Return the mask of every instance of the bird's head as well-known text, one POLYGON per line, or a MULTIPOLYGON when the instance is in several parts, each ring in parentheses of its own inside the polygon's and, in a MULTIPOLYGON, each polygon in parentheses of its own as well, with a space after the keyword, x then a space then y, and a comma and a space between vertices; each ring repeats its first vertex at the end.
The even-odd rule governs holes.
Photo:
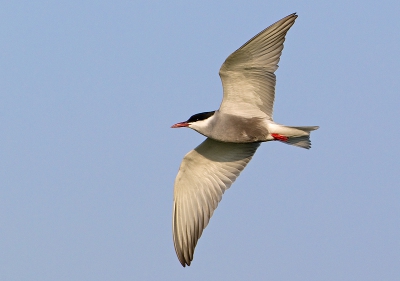
POLYGON ((175 124, 170 128, 175 128, 188 127, 193 129, 197 131, 202 128, 207 127, 212 116, 214 115, 215 111, 212 111, 208 112, 204 112, 193 115, 186 121, 180 122, 175 124))

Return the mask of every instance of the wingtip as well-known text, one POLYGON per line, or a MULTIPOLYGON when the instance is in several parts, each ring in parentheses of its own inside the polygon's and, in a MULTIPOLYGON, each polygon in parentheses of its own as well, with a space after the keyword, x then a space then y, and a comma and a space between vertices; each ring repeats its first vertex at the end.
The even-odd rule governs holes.
POLYGON ((177 250, 176 253, 179 261, 182 266, 183 267, 190 266, 191 264, 191 260, 189 259, 187 260, 183 255, 183 254, 180 255, 177 250))
POLYGON ((182 259, 179 255, 178 258, 178 259, 180 263, 182 266, 183 267, 190 266, 191 264, 191 260, 187 260, 183 257, 182 259))
POLYGON ((293 18, 293 20, 296 20, 298 17, 297 13, 295 12, 289 15, 282 19, 288 19, 293 18))

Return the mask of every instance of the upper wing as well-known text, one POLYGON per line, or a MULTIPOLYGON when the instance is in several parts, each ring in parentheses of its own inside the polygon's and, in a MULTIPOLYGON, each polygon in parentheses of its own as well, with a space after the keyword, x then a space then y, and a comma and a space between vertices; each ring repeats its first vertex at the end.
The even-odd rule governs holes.
POLYGON ((227 58, 221 67, 219 74, 222 81, 224 93, 223 100, 219 110, 225 113, 247 117, 251 117, 272 118, 276 79, 274 73, 277 68, 283 48, 286 33, 294 23, 297 15, 291 14, 265 29, 251 39, 227 58))
POLYGON ((219 142, 208 138, 184 157, 175 181, 174 192, 173 217, 173 237, 175 250, 179 260, 183 266, 190 265, 193 258, 194 249, 203 231, 222 197, 223 192, 230 187, 250 160, 260 144, 258 143, 250 143, 240 144, 219 142))

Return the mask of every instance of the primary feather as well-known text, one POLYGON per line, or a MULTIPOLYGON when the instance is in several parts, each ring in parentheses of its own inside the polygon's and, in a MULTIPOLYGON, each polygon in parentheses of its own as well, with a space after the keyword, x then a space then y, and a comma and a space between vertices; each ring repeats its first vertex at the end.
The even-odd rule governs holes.
POLYGON ((197 242, 222 197, 223 193, 230 187, 250 160, 260 144, 256 143, 239 144, 235 143, 224 143, 207 138, 205 141, 185 156, 182 162, 177 176, 175 182, 173 212, 173 236, 175 248, 178 258, 183 266, 190 265, 197 242))

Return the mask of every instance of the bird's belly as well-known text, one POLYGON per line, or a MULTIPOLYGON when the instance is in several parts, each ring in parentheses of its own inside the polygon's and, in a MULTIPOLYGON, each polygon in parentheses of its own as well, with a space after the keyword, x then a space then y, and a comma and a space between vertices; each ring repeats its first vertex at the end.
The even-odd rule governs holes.
POLYGON ((256 118, 238 118, 234 119, 230 118, 229 121, 222 122, 214 127, 209 137, 222 142, 243 143, 262 142, 267 140, 269 133, 262 119, 256 118))

